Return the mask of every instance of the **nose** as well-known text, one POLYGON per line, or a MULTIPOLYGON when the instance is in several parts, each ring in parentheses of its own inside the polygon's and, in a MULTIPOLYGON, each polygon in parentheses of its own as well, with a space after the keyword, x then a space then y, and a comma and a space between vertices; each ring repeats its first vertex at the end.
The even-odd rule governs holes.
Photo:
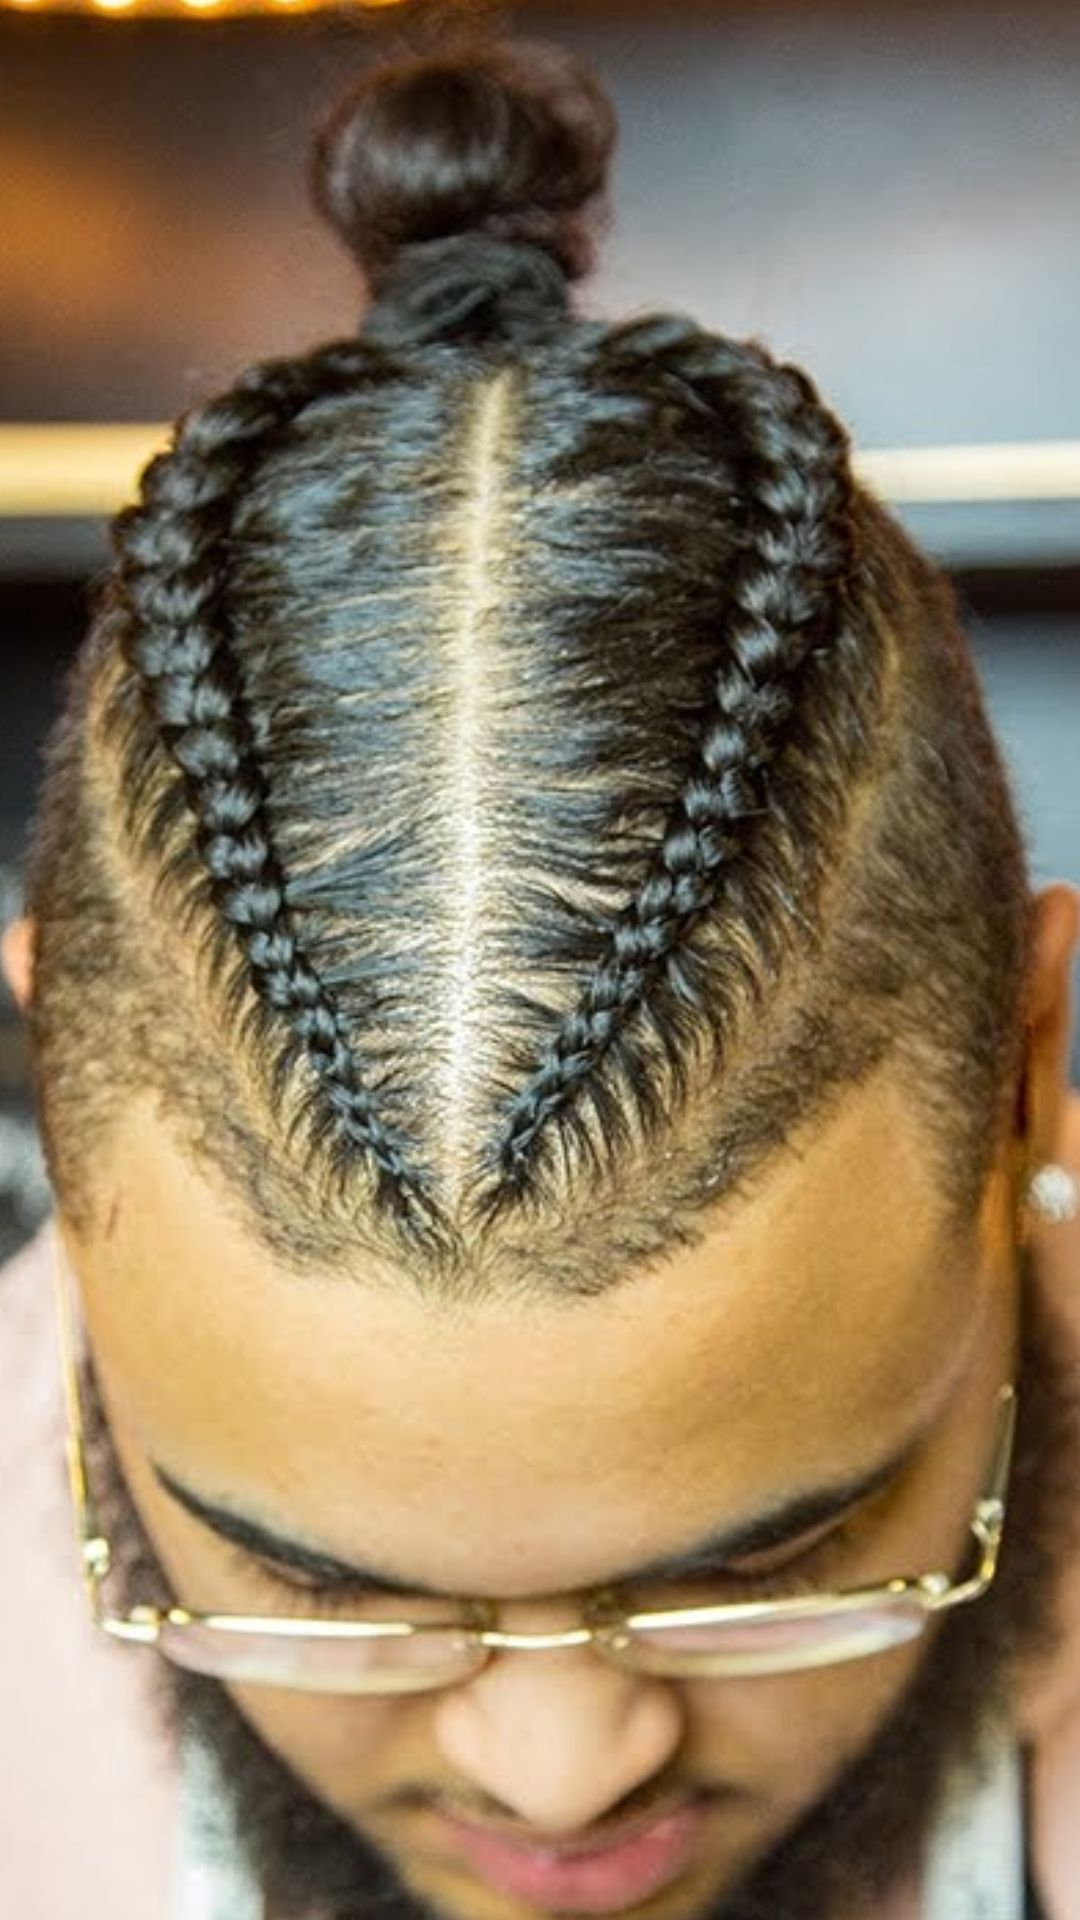
MULTIPOLYGON (((570 1834, 593 1823, 666 1766, 678 1748, 683 1732, 683 1708, 670 1684, 610 1667, 587 1647, 497 1653, 475 1679, 442 1695, 435 1709, 435 1738, 443 1757, 463 1776, 529 1825, 549 1834, 570 1834)), ((510 1631, 509 1618, 499 1623, 510 1631)))

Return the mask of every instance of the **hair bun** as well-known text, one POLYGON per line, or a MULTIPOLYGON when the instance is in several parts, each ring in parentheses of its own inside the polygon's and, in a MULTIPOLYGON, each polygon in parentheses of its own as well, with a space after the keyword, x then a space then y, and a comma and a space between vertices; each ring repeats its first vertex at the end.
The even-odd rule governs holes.
POLYGON ((567 282, 582 278, 593 266, 597 207, 617 133, 616 114, 607 96, 586 67, 567 51, 533 40, 471 44, 458 51, 400 57, 374 65, 337 106, 316 135, 312 181, 316 202, 352 253, 379 305, 414 306, 415 333, 435 333, 441 309, 453 331, 478 304, 465 299, 466 283, 491 303, 524 310, 566 306, 567 282))

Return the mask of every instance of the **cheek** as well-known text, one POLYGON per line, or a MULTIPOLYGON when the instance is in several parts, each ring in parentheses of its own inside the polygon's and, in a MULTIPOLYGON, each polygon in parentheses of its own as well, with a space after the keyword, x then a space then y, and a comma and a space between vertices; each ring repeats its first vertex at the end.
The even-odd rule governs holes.
POLYGON ((423 1777, 420 1723, 428 1710, 422 1701, 329 1698, 266 1687, 233 1687, 226 1689, 242 1714, 267 1746, 296 1773, 309 1789, 343 1818, 356 1818, 376 1799, 406 1779, 411 1784, 423 1777))
POLYGON ((884 1654, 819 1671, 690 1687, 684 1691, 688 1712, 688 1773, 704 1782, 729 1780, 778 1808, 786 1821, 805 1811, 825 1793, 840 1772, 870 1744, 913 1679, 926 1650, 917 1643, 884 1654))

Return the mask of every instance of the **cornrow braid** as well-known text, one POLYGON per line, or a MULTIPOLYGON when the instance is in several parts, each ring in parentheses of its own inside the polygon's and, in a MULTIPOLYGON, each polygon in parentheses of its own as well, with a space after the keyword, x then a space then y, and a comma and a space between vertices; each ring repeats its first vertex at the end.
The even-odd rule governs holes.
POLYGON ((522 1188, 544 1127, 583 1093, 601 1061, 659 980, 679 981, 681 947, 717 898, 726 871, 744 846, 744 823, 764 809, 766 774, 779 753, 796 703, 800 669, 816 645, 835 628, 853 557, 853 514, 848 439, 799 369, 775 363, 760 346, 713 337, 678 316, 659 316, 612 330, 607 349, 615 366, 638 371, 654 391, 677 390, 684 404, 713 417, 742 473, 744 520, 742 552, 729 587, 729 610, 699 754, 672 808, 656 856, 638 893, 610 923, 606 951, 527 1082, 511 1103, 496 1155, 501 1181, 510 1192, 522 1188))
POLYGON ((325 1091, 338 1136, 371 1160, 380 1202, 422 1238, 434 1228, 435 1212, 418 1174, 409 1166, 404 1139, 380 1117, 348 1042, 344 1019, 291 924, 285 878, 273 847, 265 785, 225 611, 225 551, 238 487, 275 438, 311 401, 386 375, 387 359, 364 342, 332 343, 304 359, 265 363, 249 370, 232 389, 182 418, 172 446, 152 461, 142 478, 140 503, 125 510, 113 524, 123 652, 138 679, 160 741, 182 772, 199 854, 209 874, 213 901, 241 945, 256 993, 285 1020, 325 1091))

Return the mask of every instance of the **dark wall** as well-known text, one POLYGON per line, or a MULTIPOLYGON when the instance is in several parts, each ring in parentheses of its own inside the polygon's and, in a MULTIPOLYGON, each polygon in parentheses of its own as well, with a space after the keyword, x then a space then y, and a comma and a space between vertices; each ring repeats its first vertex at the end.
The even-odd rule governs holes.
MULTIPOLYGON (((647 9, 503 7, 505 23, 576 46, 595 62, 616 100, 623 128, 614 181, 616 223, 588 301, 602 311, 663 302, 731 331, 758 332, 811 366, 865 445, 1080 435, 1080 359, 1075 352, 1075 316, 1080 307, 1078 84, 1080 80, 1080 9, 1068 4, 823 7, 800 3, 684 10, 675 1, 647 9)), ((251 358, 352 326, 359 296, 351 271, 306 206, 302 166, 313 116, 362 63, 401 35, 356 14, 261 23, 32 18, 0 13, 0 228, 5 244, 0 303, 0 418, 158 418, 251 358)))

